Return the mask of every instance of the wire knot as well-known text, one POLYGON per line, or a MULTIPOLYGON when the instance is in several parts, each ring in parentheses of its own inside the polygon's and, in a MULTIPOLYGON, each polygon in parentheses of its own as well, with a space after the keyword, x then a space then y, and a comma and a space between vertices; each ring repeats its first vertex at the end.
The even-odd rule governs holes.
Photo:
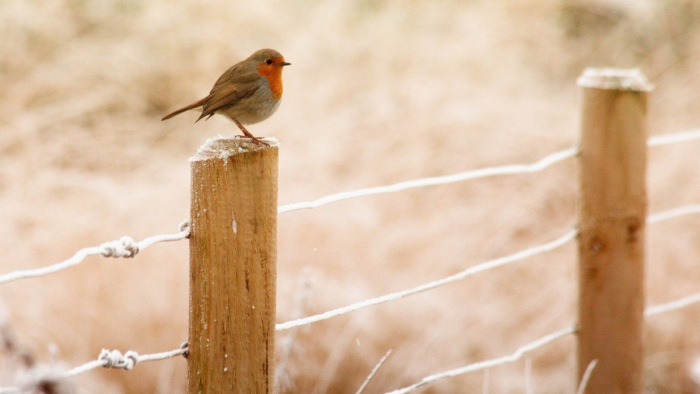
POLYGON ((101 254, 106 257, 113 257, 117 258, 121 257, 128 258, 133 258, 139 251, 139 246, 131 237, 125 236, 116 241, 113 241, 102 244, 101 247, 102 251, 101 254))
POLYGON ((107 362, 102 366, 105 368, 115 368, 119 369, 130 370, 138 363, 139 359, 138 353, 134 351, 127 351, 123 356, 118 350, 114 350, 102 349, 102 350, 98 358, 98 360, 107 362))
POLYGON ((190 222, 189 220, 185 220, 179 224, 179 230, 180 232, 187 231, 188 234, 187 234, 186 238, 189 238, 191 229, 190 228, 190 222))
POLYGON ((186 341, 182 343, 180 349, 183 350, 182 355, 185 359, 188 359, 189 355, 189 343, 190 342, 186 341))

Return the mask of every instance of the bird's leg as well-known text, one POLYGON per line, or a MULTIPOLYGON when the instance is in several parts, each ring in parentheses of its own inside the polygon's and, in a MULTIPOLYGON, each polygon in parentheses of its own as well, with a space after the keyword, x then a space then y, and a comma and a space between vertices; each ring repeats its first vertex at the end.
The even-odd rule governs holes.
POLYGON ((256 137, 245 128, 244 125, 234 118, 231 118, 236 125, 238 126, 245 136, 253 140, 256 144, 260 144, 264 145, 269 146, 270 144, 256 137))

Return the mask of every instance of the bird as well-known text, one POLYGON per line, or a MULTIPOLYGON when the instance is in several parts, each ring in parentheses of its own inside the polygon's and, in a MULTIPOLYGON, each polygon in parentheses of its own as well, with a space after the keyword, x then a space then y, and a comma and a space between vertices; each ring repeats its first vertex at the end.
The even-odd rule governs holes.
POLYGON ((282 78, 282 68, 291 65, 279 52, 273 49, 260 49, 244 60, 233 65, 220 76, 207 96, 175 111, 163 117, 162 121, 169 119, 183 112, 201 107, 202 113, 194 123, 204 118, 208 119, 215 114, 223 115, 229 118, 238 126, 245 136, 260 144, 267 144, 247 130, 244 125, 255 124, 267 119, 276 111, 279 106, 283 91, 282 78))

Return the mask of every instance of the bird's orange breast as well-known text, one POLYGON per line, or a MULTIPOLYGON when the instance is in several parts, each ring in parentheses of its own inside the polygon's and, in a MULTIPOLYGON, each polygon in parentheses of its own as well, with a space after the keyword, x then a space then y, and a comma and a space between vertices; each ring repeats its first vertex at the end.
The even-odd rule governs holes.
POLYGON ((282 70, 282 65, 279 63, 284 61, 283 59, 279 60, 274 58, 275 62, 269 65, 264 63, 259 66, 257 70, 259 74, 267 79, 270 88, 272 92, 273 97, 277 100, 281 98, 283 92, 282 77, 281 78, 282 70))

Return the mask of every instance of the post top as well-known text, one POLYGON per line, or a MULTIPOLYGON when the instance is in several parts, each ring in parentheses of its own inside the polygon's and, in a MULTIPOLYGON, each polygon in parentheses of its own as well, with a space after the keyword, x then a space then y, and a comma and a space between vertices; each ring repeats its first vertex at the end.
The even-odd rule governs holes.
POLYGON ((269 146, 256 143, 248 138, 241 138, 220 136, 213 138, 209 138, 188 161, 193 162, 205 160, 214 158, 225 159, 234 155, 244 153, 258 151, 263 149, 278 148, 280 145, 278 140, 274 138, 259 138, 269 144, 269 146))
POLYGON ((647 91, 651 91, 653 86, 639 69, 592 68, 587 68, 577 80, 577 84, 582 87, 612 90, 647 91))

